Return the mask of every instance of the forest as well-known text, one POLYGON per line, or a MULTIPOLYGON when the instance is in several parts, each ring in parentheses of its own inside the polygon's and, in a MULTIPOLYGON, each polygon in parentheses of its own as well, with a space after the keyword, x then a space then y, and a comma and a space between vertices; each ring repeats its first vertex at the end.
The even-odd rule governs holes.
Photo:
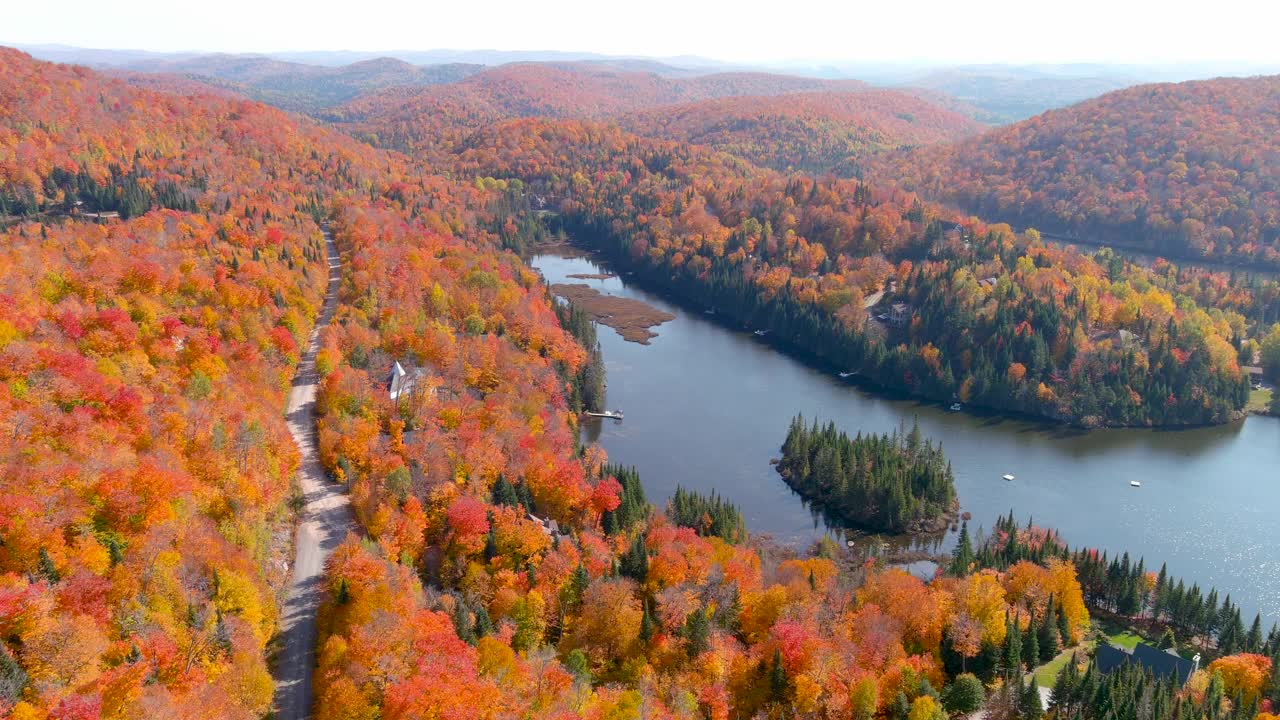
POLYGON ((986 217, 1084 239, 1134 247, 1168 257, 1208 258, 1238 265, 1280 266, 1280 171, 1275 160, 1280 121, 1273 109, 1280 103, 1280 78, 1272 76, 1138 86, 1118 91, 989 132, 974 139, 883 159, 887 177, 899 178, 902 185, 931 198, 951 202, 986 217))
POLYGON ((937 531, 945 528, 958 505, 951 468, 940 448, 922 435, 917 424, 908 431, 850 437, 832 422, 822 425, 816 420, 810 425, 797 414, 788 430, 777 469, 789 486, 814 506, 845 523, 872 530, 892 533, 937 531))
MULTIPOLYGON (((571 229, 676 291, 798 340, 892 388, 1087 424, 1183 424, 1225 421, 1242 407, 1241 355, 1274 348, 1259 324, 1276 321, 1274 285, 1091 257, 952 212, 869 177, 822 178, 758 166, 733 154, 578 120, 527 119, 476 129, 443 110, 427 117, 361 118, 360 138, 187 79, 129 81, 0 49, 0 717, 42 720, 161 717, 262 718, 272 713, 271 662, 289 573, 300 457, 281 413, 329 273, 319 224, 324 221, 344 259, 335 318, 319 335, 316 446, 329 480, 347 489, 360 529, 331 552, 321 587, 315 718, 879 718, 935 720, 978 708, 989 691, 1008 705, 1027 694, 1022 676, 1054 649, 1081 645, 1103 613, 1149 618, 1218 656, 1192 688, 1173 697, 1136 678, 1063 674, 1059 717, 1109 717, 1142 701, 1267 719, 1276 698, 1275 635, 1244 628, 1235 606, 1136 567, 1061 549, 1050 531, 1010 524, 960 549, 950 566, 928 581, 825 540, 803 549, 754 537, 731 499, 682 491, 663 508, 649 504, 640 475, 579 440, 578 411, 599 402, 604 376, 593 326, 574 308, 557 305, 517 252, 552 229, 571 229), (880 327, 863 303, 877 294, 912 308, 902 327, 880 327), (385 381, 394 362, 414 371, 412 390, 392 399, 385 381)), ((924 473, 903 504, 948 508, 953 496, 939 449, 909 434, 848 440, 829 425, 789 440, 825 480, 904 463, 924 473)), ((652 83, 654 102, 698 102, 726 95, 802 91, 793 84, 750 75, 652 83)), ((494 95, 529 71, 518 67, 467 83, 494 95)), ((420 89, 376 92, 355 102, 437 91, 420 89)), ((908 523, 909 508, 885 516, 908 523)))
MULTIPOLYGON (((1203 660, 1184 686, 1154 678, 1148 670, 1131 664, 1104 675, 1093 662, 1066 662, 1059 670, 1049 697, 1049 717, 1084 720, 1120 717, 1250 719, 1270 720, 1280 701, 1280 629, 1275 624, 1264 634, 1261 616, 1256 616, 1246 631, 1239 608, 1213 588, 1204 593, 1198 584, 1171 577, 1163 565, 1157 573, 1147 569, 1142 558, 1133 561, 1127 552, 1112 558, 1086 546, 1071 550, 1056 532, 1032 525, 1020 526, 1011 514, 998 522, 989 536, 972 543, 966 525, 947 572, 958 575, 980 567, 1013 573, 1047 563, 1068 562, 1079 571, 1083 603, 1097 615, 1139 627, 1150 637, 1160 637, 1159 648, 1186 656, 1199 655, 1203 660)), ((991 702, 998 712, 1039 718, 1039 711, 1012 688, 991 702)), ((1018 656, 1030 646, 1044 658, 1059 647, 1047 629, 1052 612, 1047 610, 1037 638, 1025 633, 1018 656)), ((950 665, 954 668, 959 662, 952 651, 950 665)), ((1006 644, 1004 658, 1012 651, 1006 644)))
MULTIPOLYGON (((765 328, 778 341, 884 387, 948 403, 954 401, 1040 416, 1084 426, 1200 425, 1237 419, 1249 393, 1238 346, 1252 324, 1237 310, 1200 307, 1173 282, 1160 283, 1151 270, 1126 262, 1110 263, 1044 243, 1034 231, 1015 235, 1006 225, 987 225, 868 182, 782 175, 716 152, 640 138, 611 127, 578 122, 526 120, 479 132, 457 160, 466 173, 520 177, 528 191, 556 202, 563 227, 664 290, 699 307, 709 307, 749 328, 765 328), (871 318, 866 299, 881 293, 880 308, 899 302, 912 313, 898 328, 871 318)), ((1267 312, 1274 312, 1274 286, 1267 286, 1267 312)), ((1247 313, 1256 314, 1254 295, 1246 295, 1247 313)))

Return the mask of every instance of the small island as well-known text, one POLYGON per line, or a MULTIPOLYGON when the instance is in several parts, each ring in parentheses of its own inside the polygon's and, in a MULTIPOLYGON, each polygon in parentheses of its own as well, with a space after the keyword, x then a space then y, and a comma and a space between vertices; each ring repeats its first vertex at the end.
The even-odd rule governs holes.
POLYGON ((627 341, 645 344, 658 335, 650 329, 674 319, 674 315, 651 306, 640 300, 601 293, 585 283, 572 284, 558 283, 550 286, 552 293, 583 309, 593 320, 612 328, 627 341))
POLYGON ((952 470, 940 447, 922 437, 917 425, 904 432, 850 436, 832 423, 806 425, 803 416, 797 415, 791 423, 777 468, 788 485, 808 502, 841 523, 872 531, 890 533, 929 533, 945 529, 958 508, 952 470))

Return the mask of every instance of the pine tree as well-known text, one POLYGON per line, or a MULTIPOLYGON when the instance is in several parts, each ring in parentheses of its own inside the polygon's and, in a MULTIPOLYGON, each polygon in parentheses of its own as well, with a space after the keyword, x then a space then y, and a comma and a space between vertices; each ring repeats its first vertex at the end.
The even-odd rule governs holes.
POLYGON ((14 659, 4 643, 0 643, 0 707, 10 708, 21 698, 22 693, 28 682, 28 677, 25 671, 14 659))
POLYGON ((568 609, 576 608, 581 602, 586 590, 590 583, 590 579, 585 567, 579 564, 570 577, 565 587, 565 604, 568 609))
POLYGON ((1005 675, 1010 678, 1021 672, 1022 642, 1021 632, 1013 622, 1007 620, 1006 644, 1003 659, 1003 664, 1005 675))
MULTIPOLYGON (((1079 682, 1078 670, 1073 657, 1062 667, 1057 676, 1050 697, 1050 707, 1061 710, 1069 710, 1070 700, 1079 682)), ((1058 716, 1064 716, 1069 714, 1061 711, 1058 716)))
POLYGON ((729 600, 719 610, 717 614, 717 622, 721 628, 730 633, 737 635, 740 631, 740 621, 743 608, 740 592, 734 583, 731 587, 729 600))
POLYGON ((890 709, 890 718, 893 720, 908 720, 911 708, 911 704, 906 695, 900 690, 894 698, 893 704, 890 709))
POLYGON ((1043 663, 1048 662, 1058 655, 1060 648, 1060 644, 1056 622, 1057 612, 1054 595, 1050 594, 1046 612, 1042 618, 1038 628, 1039 660, 1043 663))
POLYGON ((622 557, 619 569, 620 574, 643 584, 647 578, 648 556, 644 534, 638 534, 633 540, 626 554, 622 557))
POLYGON ((1059 606, 1056 619, 1057 621, 1058 631, 1061 638, 1061 643, 1065 646, 1070 645, 1072 639, 1071 637, 1069 621, 1064 611, 1059 606))
POLYGON ((476 634, 472 619, 468 610, 461 598, 455 598, 454 608, 452 616, 455 631, 459 638, 465 642, 472 645, 476 643, 476 634))
POLYGON ((1221 675, 1215 671, 1212 676, 1205 692, 1204 699, 1202 705, 1204 712, 1211 720, 1218 716, 1218 709, 1224 694, 1221 675))
POLYGON ((482 604, 476 609, 475 616, 474 633, 477 638, 481 637, 485 637, 492 634, 494 630, 494 626, 486 608, 482 604))
POLYGON ((1018 685, 1020 689, 1018 701, 1018 707, 1022 720, 1039 720, 1043 715, 1043 708, 1038 686, 1034 679, 1024 684, 1022 680, 1018 679, 1018 685))
POLYGON ((496 531, 494 526, 492 513, 490 513, 490 527, 486 537, 486 543, 484 549, 484 556, 486 563, 498 556, 499 552, 496 540, 496 531))
POLYGON ((781 657, 780 650, 775 649, 770 675, 770 683, 771 699, 775 702, 780 703, 785 701, 787 696, 790 684, 788 676, 781 657))
POLYGON ((51 557, 45 548, 40 547, 38 557, 38 573, 51 585, 57 584, 61 578, 59 573, 51 557))
POLYGON ((692 659, 709 650, 709 624, 706 610, 700 607, 692 612, 687 618, 683 630, 683 634, 687 642, 686 648, 688 656, 692 659))
POLYGON ((510 507, 517 507, 521 505, 520 499, 515 488, 507 480, 504 475, 500 473, 495 482, 492 489, 492 498, 495 505, 510 507))
POLYGON ((1263 646, 1262 625, 1260 614, 1256 614, 1255 618, 1245 639, 1244 648, 1246 652, 1253 653, 1257 653, 1261 651, 1263 646))
POLYGON ((643 607, 642 621, 639 636, 642 643, 646 644, 650 642, 656 632, 657 624, 646 602, 643 607))
POLYGON ((967 522, 963 520, 956 547, 953 552, 950 574, 957 577, 962 577, 966 575, 973 560, 973 550, 967 527, 967 522))
POLYGON ((1038 638, 1038 633, 1034 617, 1032 616, 1023 636, 1023 644, 1022 653, 1025 658, 1028 668, 1033 668, 1039 663, 1040 653, 1038 638))

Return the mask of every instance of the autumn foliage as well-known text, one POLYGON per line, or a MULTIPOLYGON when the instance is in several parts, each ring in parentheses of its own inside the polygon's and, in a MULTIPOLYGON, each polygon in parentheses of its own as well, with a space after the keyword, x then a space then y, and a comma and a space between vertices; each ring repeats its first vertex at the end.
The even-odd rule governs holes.
POLYGON ((957 144, 884 158, 886 177, 902 177, 902 184, 932 198, 954 202, 991 219, 1032 225, 1077 237, 1132 246, 1164 255, 1219 259, 1235 263, 1280 264, 1280 166, 1275 161, 1280 124, 1275 108, 1280 101, 1280 76, 1137 86, 1044 114, 957 144))

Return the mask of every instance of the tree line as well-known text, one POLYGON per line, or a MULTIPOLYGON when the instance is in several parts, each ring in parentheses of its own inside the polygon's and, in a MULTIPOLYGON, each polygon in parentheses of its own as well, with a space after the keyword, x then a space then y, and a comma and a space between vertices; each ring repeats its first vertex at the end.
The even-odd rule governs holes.
POLYGON ((798 414, 792 421, 783 445, 778 470, 788 485, 805 499, 843 522, 878 531, 905 532, 937 528, 956 507, 954 476, 941 448, 922 436, 917 423, 907 432, 849 436, 831 421, 824 426, 815 421, 810 425, 798 414))

